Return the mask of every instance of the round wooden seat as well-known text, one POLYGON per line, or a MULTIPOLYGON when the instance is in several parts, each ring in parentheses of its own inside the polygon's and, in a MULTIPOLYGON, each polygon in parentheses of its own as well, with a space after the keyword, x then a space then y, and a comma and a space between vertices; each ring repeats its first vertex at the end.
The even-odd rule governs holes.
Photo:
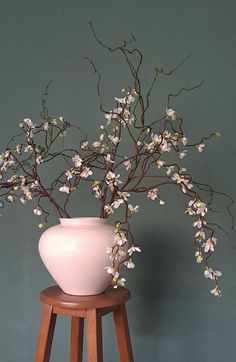
POLYGON ((114 307, 123 303, 124 303, 130 299, 130 292, 125 288, 120 288, 116 289, 110 288, 101 294, 89 296, 75 296, 64 293, 58 286, 54 286, 43 290, 40 294, 40 299, 42 303, 50 305, 55 307, 68 308, 72 309, 74 308, 78 309, 89 308, 103 308, 114 307))
POLYGON ((114 289, 110 288, 103 293, 98 295, 88 296, 76 296, 65 294, 57 285, 43 290, 40 294, 40 299, 42 303, 42 313, 36 349, 35 353, 34 362, 49 362, 53 338, 57 315, 65 315, 71 318, 70 348, 69 353, 69 362, 82 362, 83 358, 83 345, 84 321, 86 321, 86 335, 87 357, 88 362, 103 362, 102 335, 102 317, 107 314, 112 312, 115 326, 118 348, 121 362, 133 362, 133 357, 128 324, 125 302, 130 299, 130 292, 125 288, 114 289))

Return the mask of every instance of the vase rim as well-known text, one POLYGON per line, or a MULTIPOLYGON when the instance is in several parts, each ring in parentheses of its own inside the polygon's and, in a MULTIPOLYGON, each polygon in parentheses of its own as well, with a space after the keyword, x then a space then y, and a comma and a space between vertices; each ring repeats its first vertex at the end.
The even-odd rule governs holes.
POLYGON ((106 223, 106 219, 97 217, 74 217, 70 218, 59 218, 60 223, 63 225, 85 225, 98 224, 102 224, 106 223))

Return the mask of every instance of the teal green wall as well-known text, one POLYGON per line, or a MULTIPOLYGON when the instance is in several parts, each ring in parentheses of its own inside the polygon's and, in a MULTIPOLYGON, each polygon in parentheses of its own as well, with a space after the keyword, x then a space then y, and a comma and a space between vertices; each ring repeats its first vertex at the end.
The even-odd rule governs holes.
MULTIPOLYGON (((190 60, 170 78, 159 83, 156 97, 153 101, 157 108, 163 106, 168 92, 176 92, 182 87, 190 87, 203 79, 205 83, 201 88, 191 93, 183 93, 173 104, 186 119, 186 130, 191 137, 195 134, 197 138, 212 131, 221 130, 222 136, 219 140, 210 142, 203 156, 195 157, 195 165, 189 164, 190 169, 195 169, 195 175, 202 181, 214 185, 215 189, 224 191, 236 198, 235 187, 236 170, 235 165, 236 104, 235 99, 236 69, 236 26, 235 19, 236 5, 233 0, 220 1, 200 0, 136 0, 104 1, 96 0, 6 1, 0 0, 0 143, 2 149, 15 130, 19 121, 28 116, 38 121, 41 96, 48 81, 53 80, 48 101, 51 113, 76 122, 94 136, 101 119, 95 89, 95 79, 88 65, 82 61, 77 54, 85 54, 94 59, 102 74, 103 79, 104 99, 108 108, 112 108, 112 101, 126 81, 128 73, 123 63, 116 57, 111 57, 97 46, 88 27, 88 21, 93 20, 99 35, 109 44, 117 44, 131 32, 136 36, 138 46, 146 57, 146 70, 144 82, 151 77, 151 70, 156 64, 169 70, 188 54, 192 54, 190 60)), ((184 214, 184 210, 179 194, 170 194, 167 206, 160 211, 155 209, 151 203, 145 203, 145 208, 134 223, 135 235, 142 248, 142 255, 137 257, 137 270, 129 274, 129 287, 132 293, 128 308, 135 362, 234 362, 236 353, 236 254, 229 240, 221 233, 214 262, 224 273, 222 281, 223 297, 215 300, 209 293, 210 286, 193 260, 192 230, 191 221, 184 214)), ((6 208, 0 220, 1 239, 0 270, 0 362, 32 362, 40 314, 40 305, 37 298, 39 291, 53 283, 38 257, 37 242, 40 235, 35 218, 28 207, 24 205, 18 208, 6 208)), ((57 325, 51 361, 66 362, 67 356, 68 322, 62 318, 57 325)), ((104 362, 118 362, 111 320, 107 317, 104 321, 104 362)), ((93 207, 82 199, 78 204, 78 214, 88 214, 93 207)), ((229 227, 228 218, 218 213, 217 221, 229 227)))

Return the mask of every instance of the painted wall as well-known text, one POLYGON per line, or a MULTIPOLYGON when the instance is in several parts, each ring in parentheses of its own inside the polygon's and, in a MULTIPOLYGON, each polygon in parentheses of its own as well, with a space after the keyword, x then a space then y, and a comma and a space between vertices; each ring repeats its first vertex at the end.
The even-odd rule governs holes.
MULTIPOLYGON (((157 92, 152 101, 160 112, 166 104, 166 97, 169 92, 176 92, 182 87, 191 87, 204 79, 204 86, 190 93, 184 93, 173 102, 173 106, 184 116, 186 133, 195 138, 220 130, 222 136, 219 140, 210 142, 202 158, 198 154, 188 166, 202 182, 213 184, 215 189, 230 193, 235 199, 235 136, 236 132, 235 113, 236 50, 235 46, 236 34, 235 16, 236 6, 234 1, 186 0, 106 1, 96 0, 6 1, 1 0, 0 5, 0 142, 1 150, 16 130, 19 121, 26 117, 32 117, 36 122, 39 117, 41 97, 47 83, 52 80, 48 102, 51 113, 57 116, 64 115, 66 119, 79 124, 94 136, 101 120, 96 93, 94 75, 89 67, 79 56, 84 54, 94 59, 102 74, 104 97, 107 107, 111 109, 113 99, 127 82, 128 71, 118 57, 111 57, 98 47, 92 36, 88 23, 92 19, 97 31, 104 41, 113 45, 117 44, 131 32, 136 36, 138 45, 145 57, 144 83, 151 79, 152 71, 156 64, 170 70, 188 54, 193 56, 171 77, 158 83, 157 92)), ((223 233, 219 233, 219 242, 214 262, 224 274, 222 281, 223 296, 217 300, 209 294, 209 285, 193 257, 193 233, 191 222, 184 213, 180 195, 170 193, 167 197, 167 206, 160 210, 147 202, 134 223, 135 235, 142 248, 142 255, 137 257, 136 271, 130 273, 128 286, 133 294, 128 306, 129 318, 134 352, 135 362, 211 362, 235 362, 236 326, 236 255, 231 243, 223 233)), ((0 219, 1 237, 0 268, 0 362, 32 362, 40 314, 40 305, 37 297, 40 290, 54 283, 38 258, 37 243, 40 233, 37 228, 37 222, 30 206, 24 205, 16 208, 10 207, 3 210, 3 215, 0 219)), ((51 361, 62 362, 67 360, 68 320, 62 318, 58 321, 51 361)), ((111 318, 106 317, 104 321, 104 360, 111 362, 118 361, 111 318)), ((80 215, 89 213, 94 207, 83 198, 74 207, 80 215)), ((230 221, 222 214, 217 214, 218 223, 230 228, 230 221)), ((56 223, 55 216, 50 223, 56 223)))

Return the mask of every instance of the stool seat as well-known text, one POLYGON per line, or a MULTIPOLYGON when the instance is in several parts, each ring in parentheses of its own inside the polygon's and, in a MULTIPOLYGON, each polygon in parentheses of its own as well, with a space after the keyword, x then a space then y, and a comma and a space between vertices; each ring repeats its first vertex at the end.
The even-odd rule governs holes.
POLYGON ((102 337, 102 316, 112 312, 113 314, 119 352, 120 358, 120 362, 133 362, 133 357, 126 310, 125 304, 130 298, 130 293, 127 289, 122 287, 115 289, 109 288, 103 293, 97 295, 87 296, 76 296, 65 294, 57 285, 43 290, 39 297, 42 303, 42 313, 36 349, 35 353, 34 362, 49 362, 50 358, 52 344, 57 315, 65 315, 71 317, 71 326, 70 341, 69 362, 82 362, 83 356, 83 345, 84 323, 86 319, 86 334, 87 362, 103 362, 102 337))
POLYGON ((43 290, 40 294, 40 299, 43 303, 58 307, 71 308, 102 308, 113 307, 118 305, 124 303, 129 300, 130 296, 130 292, 125 288, 121 287, 117 289, 110 287, 106 291, 102 293, 97 295, 81 296, 76 296, 67 294, 62 291, 58 286, 54 286, 43 290))

